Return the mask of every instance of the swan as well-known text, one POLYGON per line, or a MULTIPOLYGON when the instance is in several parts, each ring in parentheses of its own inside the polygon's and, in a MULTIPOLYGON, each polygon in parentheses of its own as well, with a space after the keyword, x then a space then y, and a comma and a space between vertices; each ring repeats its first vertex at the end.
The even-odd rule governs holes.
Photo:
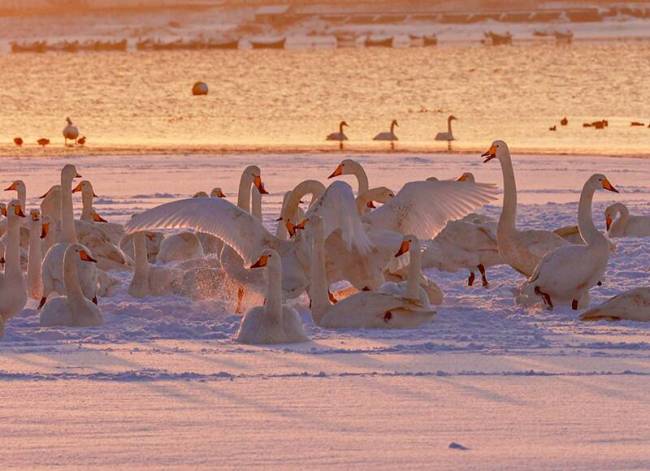
POLYGON ((365 215, 372 209, 377 209, 373 202, 378 202, 384 204, 395 196, 394 192, 388 188, 383 186, 370 189, 364 193, 357 196, 356 200, 357 210, 361 216, 365 215))
POLYGON ((394 132, 394 128, 399 126, 396 120, 392 120, 390 127, 390 131, 382 132, 376 135, 372 140, 379 141, 390 141, 391 150, 394 150, 394 142, 398 140, 398 138, 394 132))
POLYGON ((357 180, 358 187, 357 191, 357 195, 364 195, 369 189, 369 181, 365 170, 360 163, 352 159, 345 159, 339 163, 335 170, 328 176, 328 180, 343 175, 353 175, 357 180))
POLYGON ((429 304, 421 302, 418 278, 414 277, 407 281, 406 293, 402 295, 373 291, 362 291, 351 295, 332 305, 330 303, 329 285, 325 269, 325 241, 324 222, 317 214, 309 218, 312 241, 310 276, 311 280, 309 291, 313 321, 317 324, 327 328, 416 328, 432 320, 436 313, 429 304))
POLYGON ((158 261, 165 263, 180 261, 203 257, 204 253, 202 245, 197 235, 193 232, 188 231, 184 231, 179 233, 169 235, 162 240, 157 258, 158 261))
MULTIPOLYGON (((156 261, 164 235, 162 232, 152 231, 145 231, 147 236, 145 239, 147 251, 147 256, 150 263, 152 263, 156 261)), ((124 236, 120 242, 119 247, 125 254, 133 260, 135 260, 135 255, 133 241, 134 234, 132 233, 124 236)))
POLYGON ((71 140, 75 142, 79 135, 79 129, 74 125, 68 116, 66 119, 67 124, 64 128, 62 132, 65 140, 64 145, 67 146, 67 140, 71 140))
POLYGON ((521 304, 529 304, 540 297, 549 308, 559 303, 570 303, 574 310, 587 304, 589 289, 595 285, 603 278, 609 258, 609 244, 607 238, 594 226, 592 218, 592 202, 595 191, 600 188, 619 193, 603 174, 594 174, 584 184, 579 201, 578 222, 580 233, 586 245, 571 244, 560 247, 546 254, 539 263, 531 277, 521 287, 517 302, 521 304))
POLYGON ((449 115, 447 119, 447 132, 439 132, 435 137, 435 141, 447 141, 448 145, 448 150, 451 150, 451 142, 456 140, 453 135, 451 122, 458 119, 454 115, 449 115))
MULTIPOLYGON (((99 215, 93 207, 93 198, 97 198, 91 182, 87 180, 82 180, 72 191, 73 193, 80 192, 82 197, 82 210, 80 220, 90 223, 94 225, 107 235, 111 242, 116 245, 120 242, 125 232, 122 225, 114 223, 110 223, 99 215)), ((92 251, 96 257, 97 255, 92 251)))
POLYGON ((650 216, 631 216, 627 207, 621 203, 616 203, 606 208, 605 213, 607 231, 610 237, 646 237, 650 236, 650 216))
POLYGON ((434 281, 423 275, 421 270, 422 266, 421 261, 421 247, 419 239, 412 235, 407 235, 403 239, 399 249, 395 256, 396 258, 408 253, 409 255, 408 271, 406 281, 395 282, 390 281, 381 286, 378 291, 397 295, 406 296, 409 285, 408 280, 412 278, 419 280, 419 298, 423 305, 430 304, 438 305, 443 303, 444 294, 434 281))
POLYGON ((342 150, 343 148, 343 141, 349 140, 344 133, 342 128, 350 126, 345 121, 341 121, 339 124, 339 131, 328 134, 326 138, 327 141, 339 141, 339 149, 342 150))
POLYGON ((620 294, 597 306, 586 311, 580 316, 580 321, 615 320, 650 321, 650 288, 644 287, 639 287, 620 294))
MULTIPOLYGON (((73 215, 72 190, 72 181, 76 178, 81 178, 73 164, 66 164, 61 171, 61 182, 58 188, 60 214, 53 214, 58 230, 58 242, 50 247, 45 256, 42 265, 43 295, 41 299, 40 308, 44 305, 49 295, 54 291, 60 294, 65 292, 64 284, 63 261, 68 245, 78 243, 75 221, 73 215)), ((97 299, 97 270, 96 263, 89 264, 79 261, 77 269, 82 291, 86 297, 96 303, 97 299)), ((86 252, 91 253, 87 247, 86 252)), ((55 197, 57 192, 53 191, 55 197)))
POLYGON ((56 243, 60 229, 57 225, 60 224, 61 202, 60 185, 53 185, 46 193, 40 197, 42 201, 40 205, 41 215, 42 218, 49 221, 50 225, 49 229, 45 238, 42 242, 42 248, 43 254, 47 253, 50 247, 56 243))
POLYGON ((282 273, 282 264, 280 256, 275 250, 267 248, 262 253, 258 260, 250 268, 252 269, 266 267, 267 290, 264 305, 250 309, 243 317, 235 340, 241 343, 257 345, 264 344, 297 343, 308 341, 300 316, 296 310, 282 303, 282 289, 281 285, 282 273))
POLYGON ((26 187, 25 183, 21 180, 15 180, 9 187, 5 188, 5 191, 17 191, 17 198, 22 208, 26 208, 26 187))
POLYGON ((0 273, 0 334, 2 333, 4 324, 12 317, 19 313, 23 308, 27 299, 25 282, 20 261, 19 231, 22 223, 20 219, 25 217, 21 206, 18 200, 12 200, 7 207, 7 230, 8 236, 6 240, 5 261, 4 273, 0 273))
POLYGON ((135 256, 135 265, 134 274, 128 288, 128 293, 134 297, 157 296, 177 293, 179 280, 182 275, 182 271, 174 268, 153 266, 149 264, 147 250, 146 239, 154 236, 147 232, 141 231, 135 233, 132 238, 135 256))
POLYGON ((251 214, 259 220, 263 222, 262 209, 262 195, 258 189, 254 185, 251 189, 251 214))
POLYGON ((42 298, 43 287, 41 274, 42 252, 42 248, 41 239, 45 238, 48 230, 48 226, 41 218, 40 210, 33 208, 30 212, 30 239, 28 256, 27 275, 27 290, 29 297, 38 300, 42 298))
POLYGON ((85 297, 79 282, 78 263, 94 263, 95 261, 81 244, 72 243, 67 245, 63 262, 64 283, 65 287, 64 295, 51 297, 43 306, 40 315, 40 326, 59 326, 82 327, 97 326, 103 324, 103 316, 97 305, 90 301, 85 297))
POLYGON ((497 240, 499 251, 504 261, 517 271, 529 278, 542 257, 547 253, 559 247, 566 246, 568 242, 553 232, 537 230, 528 230, 520 231, 516 229, 517 190, 510 152, 505 142, 498 140, 493 142, 489 150, 482 155, 485 163, 495 158, 500 161, 503 175, 504 187, 503 207, 497 227, 497 240))
POLYGON ((498 249, 496 231, 496 223, 483 216, 471 214, 462 219, 448 222, 444 229, 431 241, 426 244, 422 257, 422 265, 427 268, 435 268, 442 271, 455 272, 461 269, 469 270, 468 286, 472 286, 476 276, 475 271, 478 270, 481 276, 483 288, 489 285, 485 269, 504 263, 498 249))

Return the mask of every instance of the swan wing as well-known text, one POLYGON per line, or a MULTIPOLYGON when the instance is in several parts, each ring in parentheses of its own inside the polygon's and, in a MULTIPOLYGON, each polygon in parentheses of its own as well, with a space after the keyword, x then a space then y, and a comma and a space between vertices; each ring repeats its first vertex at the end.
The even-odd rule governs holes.
POLYGON ((367 220, 373 228, 379 228, 392 230, 405 234, 412 234, 421 239, 428 239, 434 237, 445 225, 449 220, 461 218, 471 212, 496 198, 496 187, 490 184, 448 181, 416 181, 407 183, 396 196, 380 207, 366 216, 367 220))
POLYGON ((176 229, 187 228, 214 235, 234 249, 244 260, 247 264, 255 261, 263 249, 277 239, 267 231, 259 220, 250 214, 222 198, 192 198, 163 204, 136 215, 132 219, 125 227, 128 233, 159 228, 176 229))
POLYGON ((326 239, 335 231, 340 230, 341 236, 348 250, 355 250, 364 255, 368 254, 373 248, 373 244, 366 232, 357 211, 356 201, 351 186, 344 181, 334 181, 319 199, 307 212, 307 218, 313 215, 319 215, 323 222, 324 235, 326 239))

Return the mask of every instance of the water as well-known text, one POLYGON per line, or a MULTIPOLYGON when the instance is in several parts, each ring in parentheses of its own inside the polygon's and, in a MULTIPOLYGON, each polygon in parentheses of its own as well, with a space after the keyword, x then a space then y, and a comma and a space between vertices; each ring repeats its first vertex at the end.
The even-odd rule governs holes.
POLYGON ((650 42, 642 41, 579 42, 569 47, 550 44, 526 44, 504 47, 487 47, 465 44, 434 48, 253 51, 181 51, 69 54, 64 53, 0 55, 0 153, 48 155, 66 152, 182 152, 334 150, 337 144, 324 142, 325 134, 337 130, 339 119, 350 123, 348 149, 365 152, 386 150, 387 145, 370 140, 376 133, 387 130, 392 119, 399 121, 397 150, 417 151, 446 151, 446 143, 432 141, 436 133, 446 129, 446 116, 452 112, 459 120, 454 123, 455 149, 473 151, 485 148, 495 138, 505 139, 516 151, 588 154, 650 154, 650 128, 630 128, 630 120, 649 121, 650 88, 647 83, 650 42), (61 132, 66 116, 71 116, 89 140, 86 150, 63 150, 61 132), (191 97, 190 89, 195 80, 205 80, 211 88, 208 97, 191 97), (601 131, 582 127, 582 122, 609 119, 609 127, 601 131), (53 144, 45 152, 35 147, 35 140, 42 136, 52 138, 53 144), (31 147, 18 151, 11 142, 13 136, 22 136, 31 147), (567 114, 570 126, 560 127, 559 119, 567 114), (552 124, 558 124, 558 132, 547 131, 552 124))

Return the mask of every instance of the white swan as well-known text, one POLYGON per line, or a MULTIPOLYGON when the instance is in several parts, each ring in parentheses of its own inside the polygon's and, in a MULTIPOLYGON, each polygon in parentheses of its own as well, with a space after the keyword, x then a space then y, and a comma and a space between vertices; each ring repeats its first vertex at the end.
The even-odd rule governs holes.
POLYGON ((609 244, 607 238, 594 226, 592 218, 592 203, 594 192, 600 188, 614 192, 618 192, 603 174, 594 174, 586 182, 581 193, 578 214, 578 223, 581 235, 586 245, 569 245, 558 248, 546 254, 539 263, 529 280, 522 285, 517 301, 522 304, 529 304, 540 299, 550 308, 559 303, 568 303, 575 310, 588 304, 588 291, 603 278, 609 258, 609 244))
MULTIPOLYGON (((220 239, 210 234, 199 232, 196 234, 200 242, 205 255, 214 254, 220 255, 224 245, 220 239)), ((206 192, 201 191, 192 196, 194 198, 205 198, 212 197, 225 198, 226 196, 219 187, 214 187, 209 196, 206 192)))
POLYGON ((162 241, 158 255, 157 260, 163 263, 182 261, 202 257, 204 256, 203 247, 198 237, 194 232, 186 231, 166 236, 162 241))
POLYGON ((17 198, 22 208, 26 208, 26 187, 25 183, 21 180, 15 180, 9 187, 5 188, 5 191, 17 191, 17 198))
POLYGON ((85 297, 79 282, 78 263, 91 263, 96 262, 81 244, 69 244, 66 249, 63 264, 65 291, 64 296, 54 296, 47 300, 40 313, 40 326, 61 326, 80 327, 97 326, 103 324, 103 317, 99 308, 85 297))
POLYGON ((435 137, 435 141, 447 141, 448 145, 448 150, 451 150, 451 142, 455 140, 453 135, 451 122, 458 119, 454 115, 449 115, 447 119, 447 132, 439 132, 435 137))
POLYGON ((353 294, 333 305, 330 304, 329 284, 325 270, 325 235, 323 222, 317 214, 309 218, 313 242, 311 260, 311 283, 309 292, 311 300, 312 315, 315 323, 323 327, 332 328, 416 328, 432 320, 436 313, 428 303, 424 304, 420 299, 420 289, 417 277, 410 279, 407 283, 407 292, 404 296, 374 291, 364 291, 353 294))
POLYGON ((42 250, 45 255, 50 247, 57 242, 60 227, 61 200, 60 185, 53 185, 46 193, 40 197, 42 201, 40 205, 41 212, 41 216, 44 220, 48 220, 50 225, 49 229, 45 238, 42 242, 42 250))
POLYGON ((66 123, 67 123, 62 132, 65 140, 64 145, 67 146, 67 141, 72 140, 74 145, 79 135, 79 129, 74 125, 69 117, 66 117, 66 123))
POLYGON ((282 263, 279 255, 274 249, 265 249, 258 260, 252 265, 251 269, 266 267, 267 271, 267 286, 264 306, 251 308, 243 317, 235 340, 241 343, 250 344, 270 344, 295 343, 308 341, 300 316, 295 309, 282 303, 282 263))
POLYGON ((586 311, 580 316, 580 320, 586 321, 609 320, 617 320, 650 321, 650 288, 646 287, 639 287, 622 293, 595 307, 586 311))
POLYGON ((326 138, 327 141, 339 141, 339 149, 342 150, 343 148, 343 141, 349 140, 343 131, 343 128, 350 126, 344 121, 339 122, 339 131, 328 134, 326 138))
MULTIPOLYGON (((147 250, 147 256, 150 263, 154 263, 156 261, 164 235, 162 232, 154 231, 145 231, 147 236, 145 239, 147 250)), ((120 249, 129 257, 133 260, 135 260, 135 254, 133 242, 134 233, 125 234, 125 235, 120 242, 120 249)))
POLYGON ((607 230, 610 237, 646 237, 650 236, 650 216, 631 216, 627 207, 621 203, 616 203, 606 208, 605 213, 607 230))
POLYGON ((38 300, 42 298, 43 287, 41 274, 42 252, 42 248, 41 239, 45 238, 48 230, 47 224, 43 224, 39 209, 32 209, 30 212, 30 240, 28 257, 27 276, 27 290, 29 297, 38 300))
POLYGON ((146 239, 152 236, 142 230, 133 234, 133 241, 135 257, 135 267, 133 276, 128 289, 128 293, 134 297, 157 296, 176 293, 178 291, 179 281, 182 275, 182 271, 174 268, 153 266, 149 264, 147 250, 146 239))
POLYGON ((361 216, 368 213, 373 209, 377 209, 373 202, 378 202, 384 204, 395 196, 394 192, 388 188, 383 186, 381 187, 372 188, 362 194, 357 195, 356 201, 357 205, 357 210, 361 216))
POLYGON ((345 175, 353 175, 357 180, 358 187, 357 190, 357 195, 364 195, 369 189, 369 181, 365 170, 360 163, 352 159, 345 159, 339 163, 335 170, 328 176, 328 179, 345 175))
POLYGON ((497 227, 497 239, 499 251, 505 262, 522 274, 528 277, 532 274, 542 257, 547 253, 559 247, 566 246, 568 242, 553 232, 537 230, 530 230, 520 231, 516 229, 517 192, 515 178, 509 149, 505 142, 498 140, 493 142, 489 150, 482 155, 486 162, 496 158, 500 161, 503 175, 504 187, 503 207, 497 227))
MULTIPOLYGON (((113 244, 118 245, 125 233, 122 224, 110 223, 99 215, 93 206, 93 199, 97 197, 90 181, 86 180, 82 180, 72 191, 74 193, 81 192, 82 202, 82 210, 80 220, 93 224, 108 236, 108 237, 113 244)), ((92 250, 94 248, 88 247, 92 250)))
POLYGON ((21 218, 25 217, 21 206, 18 200, 12 200, 7 207, 7 234, 5 256, 5 266, 4 273, 0 273, 0 337, 4 330, 4 324, 12 317, 19 313, 23 308, 27 299, 26 290, 26 286, 20 261, 19 231, 22 223, 21 218))
POLYGON ((389 131, 382 132, 373 137, 373 140, 378 141, 390 141, 390 146, 392 151, 394 148, 394 143, 399 139, 394 132, 394 128, 399 126, 396 120, 392 120, 389 131))
MULTIPOLYGON (((54 214, 56 226, 61 228, 58 232, 58 242, 48 249, 42 264, 43 296, 40 304, 42 308, 51 292, 55 291, 60 294, 65 292, 63 266, 64 255, 68 245, 78 243, 73 213, 72 192, 72 182, 74 178, 81 178, 73 164, 66 164, 61 171, 61 183, 58 191, 60 198, 60 214, 54 214)), ((97 272, 96 263, 83 263, 79 261, 77 269, 82 291, 86 297, 96 303, 97 299, 97 272)), ((86 252, 90 254, 90 250, 86 247, 86 252)))

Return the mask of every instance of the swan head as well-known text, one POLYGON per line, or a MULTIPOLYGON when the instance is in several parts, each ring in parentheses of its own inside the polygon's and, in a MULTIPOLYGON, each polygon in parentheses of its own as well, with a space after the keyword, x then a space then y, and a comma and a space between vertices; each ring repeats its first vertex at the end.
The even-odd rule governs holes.
POLYGON ((399 249, 395 255, 395 258, 399 257, 410 251, 413 245, 417 245, 418 241, 417 237, 413 235, 406 235, 403 239, 399 248, 399 249))
POLYGON ((30 217, 31 221, 36 222, 40 221, 40 210, 38 209, 32 209, 30 212, 30 217))
POLYGON ((42 199, 47 200, 53 198, 58 198, 60 193, 60 185, 53 185, 48 191, 39 197, 39 199, 42 199))
POLYGON ((609 230, 615 218, 620 214, 627 212, 627 208, 621 203, 616 203, 607 207, 605 211, 605 216, 606 226, 607 230, 609 230))
POLYGON ((94 198, 98 197, 95 193, 93 188, 91 182, 87 180, 82 180, 73 188, 72 193, 78 192, 87 193, 91 193, 94 198))
POLYGON ((9 218, 16 216, 14 217, 19 217, 24 218, 25 216, 23 209, 19 201, 17 200, 12 200, 6 208, 5 210, 6 212, 6 216, 9 218))
POLYGON ((269 265, 269 263, 274 263, 280 259, 280 255, 274 250, 269 248, 265 248, 262 252, 260 256, 257 261, 250 266, 250 269, 259 268, 265 267, 269 265))
POLYGON ((23 190, 24 191, 26 187, 25 186, 24 182, 21 180, 15 180, 9 187, 5 188, 5 191, 19 191, 23 190))
POLYGON ((601 174, 594 174, 589 178, 585 184, 585 186, 595 191, 601 189, 617 193, 620 193, 610 182, 605 175, 601 174))
POLYGON ((440 180, 436 177, 429 177, 425 180, 428 181, 435 182, 440 180))
POLYGON ((309 220, 310 219, 305 219, 300 222, 301 223, 295 224, 293 224, 290 220, 286 222, 286 227, 290 237, 294 237, 296 234, 298 230, 304 230, 306 224, 309 220))
POLYGON ((72 122, 70 117, 66 117, 66 122, 68 125, 72 125, 72 122))
POLYGON ((77 173, 76 167, 72 164, 66 164, 63 168, 61 174, 62 179, 72 182, 71 181, 76 178, 81 178, 81 175, 77 173))
POLYGON ((396 120, 392 120, 391 125, 391 127, 396 126, 394 127, 399 127, 398 122, 396 120))
POLYGON ((509 156, 509 150, 507 144, 503 141, 498 140, 494 141, 489 149, 480 156, 485 157, 484 164, 493 159, 497 158, 500 160, 506 156, 509 156))
POLYGON ((448 121, 450 122, 454 120, 458 120, 457 119, 454 115, 449 115, 448 117, 448 121))
POLYGON ((250 166, 245 169, 245 173, 247 173, 252 179, 253 183, 258 190, 260 194, 269 194, 265 188, 261 178, 261 170, 256 166, 250 166))
POLYGON ((343 175, 349 175, 354 173, 355 169, 360 167, 359 163, 352 159, 344 159, 328 177, 328 179, 343 175))
POLYGON ((388 188, 383 186, 370 189, 365 195, 368 199, 366 206, 369 208, 375 208, 374 202, 385 203, 395 197, 394 192, 388 188))
POLYGON ((78 255, 79 259, 86 262, 97 263, 97 260, 92 257, 88 251, 89 250, 80 244, 72 244, 68 247, 67 251, 72 251, 78 255))
POLYGON ((215 198, 224 198, 227 196, 226 195, 222 190, 220 187, 217 187, 213 188, 210 194, 210 197, 215 198))
POLYGON ((468 182, 475 183, 475 179, 474 175, 470 172, 465 172, 456 180, 459 182, 468 182))
POLYGON ((194 198, 207 198, 210 196, 204 191, 200 191, 196 193, 191 197, 194 198))
POLYGON ((50 219, 46 216, 42 218, 41 227, 41 234, 39 238, 44 239, 48 236, 50 223, 50 219))
POLYGON ((345 127, 349 127, 348 123, 345 121, 341 121, 339 126, 342 128, 345 127))

